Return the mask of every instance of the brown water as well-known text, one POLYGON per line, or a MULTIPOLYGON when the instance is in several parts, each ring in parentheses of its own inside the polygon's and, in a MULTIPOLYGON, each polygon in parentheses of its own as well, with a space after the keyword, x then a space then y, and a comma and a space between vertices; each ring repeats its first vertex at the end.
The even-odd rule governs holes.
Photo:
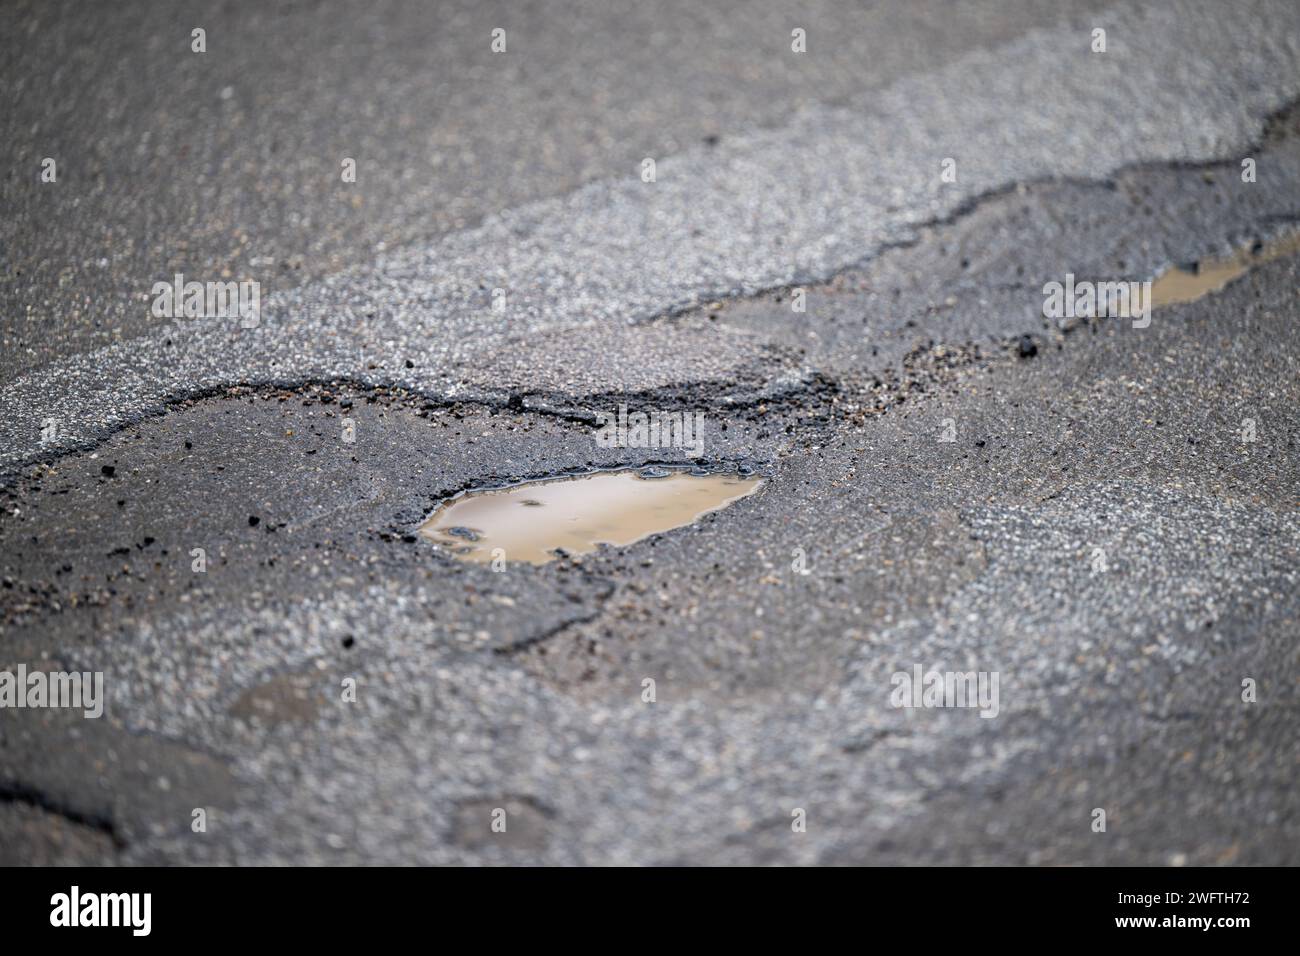
POLYGON ((1254 267, 1285 256, 1300 252, 1300 231, 1283 237, 1265 245, 1257 251, 1242 250, 1226 258, 1200 260, 1194 272, 1174 267, 1152 281, 1151 300, 1152 308, 1195 301, 1204 296, 1218 291, 1254 267))
POLYGON ((633 471, 619 471, 526 483, 506 489, 467 493, 440 506, 420 528, 421 533, 448 549, 456 558, 476 562, 491 562, 495 557, 541 565, 556 558, 556 547, 575 555, 593 552, 600 543, 624 547, 653 534, 689 525, 700 517, 756 492, 762 479, 723 475, 696 476, 683 472, 671 472, 664 478, 643 478, 633 471))

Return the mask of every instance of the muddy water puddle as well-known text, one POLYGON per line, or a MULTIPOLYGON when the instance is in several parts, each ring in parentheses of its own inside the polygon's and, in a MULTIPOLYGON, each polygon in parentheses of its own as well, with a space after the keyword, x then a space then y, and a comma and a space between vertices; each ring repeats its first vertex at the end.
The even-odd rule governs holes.
POLYGON ((1253 268, 1274 260, 1300 252, 1300 231, 1250 249, 1244 249, 1224 258, 1200 260, 1193 269, 1171 268, 1152 281, 1150 296, 1152 308, 1191 302, 1218 291, 1253 268))
POLYGON ((601 545, 627 546, 654 534, 689 525, 702 516, 725 507, 757 491, 762 478, 648 469, 616 471, 529 482, 503 489, 468 492, 443 504, 421 525, 420 532, 449 550, 457 559, 484 563, 500 560, 542 564, 558 558, 557 549, 571 555, 588 554, 601 545))

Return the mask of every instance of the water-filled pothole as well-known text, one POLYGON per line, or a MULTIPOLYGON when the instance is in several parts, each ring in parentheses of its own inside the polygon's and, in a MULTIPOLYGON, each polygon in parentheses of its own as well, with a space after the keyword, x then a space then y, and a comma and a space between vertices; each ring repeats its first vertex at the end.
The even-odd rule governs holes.
POLYGON ((1153 280, 1150 295, 1152 308, 1191 302, 1218 291, 1253 268, 1282 257, 1300 252, 1300 232, 1295 232, 1220 259, 1204 259, 1198 262, 1194 269, 1171 268, 1153 280))
POLYGON ((558 558, 557 550, 572 555, 589 553, 602 544, 624 547, 648 536, 684 526, 755 492, 762 483, 762 478, 660 469, 608 471, 575 477, 533 481, 502 489, 467 492, 441 505, 420 528, 421 533, 447 548, 457 558, 473 562, 518 561, 541 564, 558 558))

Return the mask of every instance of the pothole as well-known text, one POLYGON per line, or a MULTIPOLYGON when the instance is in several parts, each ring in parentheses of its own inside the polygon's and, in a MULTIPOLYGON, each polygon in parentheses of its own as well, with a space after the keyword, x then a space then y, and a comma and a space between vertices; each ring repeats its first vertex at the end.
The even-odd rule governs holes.
POLYGON ((1282 257, 1300 252, 1300 232, 1294 232, 1267 243, 1257 244, 1249 249, 1243 249, 1225 258, 1199 260, 1193 269, 1171 268, 1153 280, 1150 295, 1152 308, 1191 302, 1218 291, 1253 268, 1282 257))
POLYGON ((472 562, 517 561, 542 565, 563 555, 587 554, 602 545, 627 546, 654 534, 689 525, 704 515, 721 509, 755 492, 763 482, 759 477, 649 468, 638 471, 626 470, 528 482, 502 489, 467 492, 441 505, 422 525, 419 532, 447 549, 456 558, 472 562))

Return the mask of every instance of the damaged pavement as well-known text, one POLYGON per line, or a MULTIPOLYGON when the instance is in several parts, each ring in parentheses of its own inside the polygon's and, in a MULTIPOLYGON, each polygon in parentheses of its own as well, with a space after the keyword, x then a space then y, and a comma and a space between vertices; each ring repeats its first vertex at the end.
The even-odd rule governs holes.
MULTIPOLYGON (((272 346, 276 313, 240 344, 212 344, 232 331, 198 330, 146 347, 186 388, 122 351, 101 403, 78 362, 6 378, 10 424, 69 419, 66 405, 88 404, 66 445, 9 444, 0 496, 0 648, 4 664, 105 674, 106 714, 93 722, 57 709, 6 711, 0 724, 0 863, 477 864, 1296 864, 1300 838, 1294 782, 1300 665, 1300 257, 1283 257, 1194 302, 1157 310, 1148 329, 1115 318, 1055 322, 1042 317, 1042 284, 1065 275, 1142 278, 1277 239, 1300 228, 1300 108, 1273 109, 1257 140, 1207 160, 1131 162, 1102 177, 1028 176, 931 217, 832 273, 672 306, 617 324, 530 321, 443 349, 394 336, 363 355, 334 318, 305 320, 286 346, 272 346), (598 448, 596 416, 620 405, 705 414, 705 465, 764 476, 760 491, 691 525, 622 548, 502 571, 457 561, 417 532, 437 503, 465 490, 606 468, 692 463, 673 449, 598 448), (890 675, 915 666, 1000 673, 1000 713, 893 708, 890 675), (1240 178, 1244 156, 1258 160, 1258 182, 1240 178), (511 820, 505 834, 489 829, 496 808, 511 820)), ((295 316, 336 294, 363 312, 370 292, 327 278, 284 309, 295 316)))

